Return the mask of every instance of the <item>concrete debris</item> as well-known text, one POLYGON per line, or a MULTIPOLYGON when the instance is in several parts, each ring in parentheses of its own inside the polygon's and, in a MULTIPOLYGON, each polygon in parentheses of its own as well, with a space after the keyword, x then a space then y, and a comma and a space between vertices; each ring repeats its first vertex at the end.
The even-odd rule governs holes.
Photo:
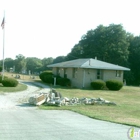
POLYGON ((46 98, 44 94, 39 94, 37 95, 36 95, 32 97, 29 98, 29 103, 33 105, 39 105, 43 104, 46 100, 46 98))
POLYGON ((71 98, 66 97, 62 97, 61 93, 57 92, 57 91, 53 89, 49 92, 51 93, 41 93, 33 97, 30 97, 29 99, 29 103, 35 105, 40 105, 44 103, 45 105, 52 106, 68 106, 68 105, 70 106, 83 104, 84 105, 96 105, 94 104, 101 105, 116 105, 116 103, 108 101, 102 98, 78 98, 74 97, 70 99, 71 98))

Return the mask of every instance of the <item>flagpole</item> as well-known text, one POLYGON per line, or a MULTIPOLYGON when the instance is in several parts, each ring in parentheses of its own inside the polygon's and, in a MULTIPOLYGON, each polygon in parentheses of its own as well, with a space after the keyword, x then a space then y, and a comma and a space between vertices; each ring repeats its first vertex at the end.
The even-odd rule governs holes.
POLYGON ((4 80, 4 55, 5 43, 5 10, 4 12, 4 18, 3 16, 4 20, 3 31, 3 67, 2 67, 3 69, 2 72, 3 70, 2 75, 2 80, 4 80))

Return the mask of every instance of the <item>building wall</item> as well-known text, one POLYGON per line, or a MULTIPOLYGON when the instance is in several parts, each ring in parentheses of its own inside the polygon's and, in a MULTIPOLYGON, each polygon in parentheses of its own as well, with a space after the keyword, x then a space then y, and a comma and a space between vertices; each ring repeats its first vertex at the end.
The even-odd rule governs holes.
POLYGON ((56 68, 53 68, 52 71, 53 74, 56 75, 57 75, 56 68))
MULTIPOLYGON (((82 88, 83 82, 83 69, 80 69, 76 68, 76 71, 74 76, 73 73, 73 68, 67 68, 65 72, 66 72, 67 78, 71 80, 72 86, 75 87, 82 88)), ((59 72, 61 77, 64 77, 64 68, 59 68, 59 72)), ((58 70, 56 69, 58 68, 53 68, 53 70, 52 70, 54 75, 57 75, 58 70)))
MULTIPOLYGON (((97 70, 95 69, 83 69, 79 68, 75 69, 75 74, 74 76, 73 69, 74 68, 67 68, 65 71, 66 75, 67 73, 67 78, 71 80, 72 86, 73 87, 83 88, 84 87, 90 87, 90 83, 95 80, 97 80, 97 70)), ((110 79, 116 79, 122 81, 123 81, 123 71, 120 71, 120 77, 116 77, 116 71, 114 70, 101 70, 101 79, 105 81, 109 80, 110 79)), ((61 77, 64 77, 64 68, 59 68, 59 72, 61 77)), ((57 68, 53 68, 53 74, 57 75, 58 70, 57 68)))
POLYGON ((104 70, 103 79, 105 81, 106 81, 110 79, 114 79, 119 80, 123 82, 123 71, 120 71, 120 77, 117 77, 116 74, 116 70, 104 70))
POLYGON ((75 87, 82 88, 83 78, 83 70, 78 68, 75 70, 75 74, 74 75, 73 68, 69 68, 68 71, 67 76, 68 74, 67 79, 68 77, 71 81, 73 87, 75 87))
POLYGON ((96 76, 97 78, 96 74, 96 70, 94 69, 84 69, 85 71, 85 78, 83 87, 90 87, 90 83, 95 80, 96 80, 96 76))

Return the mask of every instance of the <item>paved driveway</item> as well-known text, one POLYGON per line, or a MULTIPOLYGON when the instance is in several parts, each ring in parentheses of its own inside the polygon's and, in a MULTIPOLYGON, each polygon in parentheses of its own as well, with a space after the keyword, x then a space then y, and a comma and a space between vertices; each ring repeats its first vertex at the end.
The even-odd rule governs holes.
MULTIPOLYGON (((0 105, 0 140, 128 140, 127 136, 127 132, 130 127, 128 126, 113 123, 92 119, 88 117, 69 111, 46 110, 39 110, 36 108, 31 106, 27 106, 24 102, 24 104, 19 103, 18 100, 12 100, 12 107, 9 106, 5 108, 0 105)), ((10 101, 11 100, 7 98, 8 96, 9 95, 0 95, 0 100, 4 96, 10 101)), ((16 92, 16 99, 18 99, 18 95, 16 92)), ((40 90, 38 89, 34 89, 34 91, 40 90)), ((30 89, 32 85, 29 83, 27 84, 30 84, 30 89)), ((19 93, 20 97, 21 99, 21 95, 19 93)), ((24 94, 24 92, 21 93, 24 94)))
POLYGON ((53 111, 55 110, 50 111, 29 109, 21 109, 11 110, 7 109, 9 110, 0 110, 0 140, 128 140, 127 136, 127 132, 130 127, 128 126, 121 125, 92 119, 87 117, 73 112, 67 111, 53 111))

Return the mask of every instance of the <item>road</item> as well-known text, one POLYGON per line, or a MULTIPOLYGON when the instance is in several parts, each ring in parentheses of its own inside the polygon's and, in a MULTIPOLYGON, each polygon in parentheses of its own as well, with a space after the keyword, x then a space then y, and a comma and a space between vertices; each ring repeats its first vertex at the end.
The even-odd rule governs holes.
MULTIPOLYGON (((40 110, 33 106, 26 105, 28 104, 19 102, 19 99, 23 98, 27 98, 27 93, 29 94, 31 91, 36 92, 41 90, 30 83, 26 83, 24 84, 28 84, 28 91, 12 94, 0 95, 0 102, 4 100, 11 103, 5 107, 0 103, 0 140, 128 140, 127 133, 127 132, 130 127, 125 125, 117 124, 103 121, 92 119, 88 117, 70 111, 62 110, 64 111, 56 110, 40 110)), ((45 91, 50 89, 48 88, 43 86, 45 91)))

